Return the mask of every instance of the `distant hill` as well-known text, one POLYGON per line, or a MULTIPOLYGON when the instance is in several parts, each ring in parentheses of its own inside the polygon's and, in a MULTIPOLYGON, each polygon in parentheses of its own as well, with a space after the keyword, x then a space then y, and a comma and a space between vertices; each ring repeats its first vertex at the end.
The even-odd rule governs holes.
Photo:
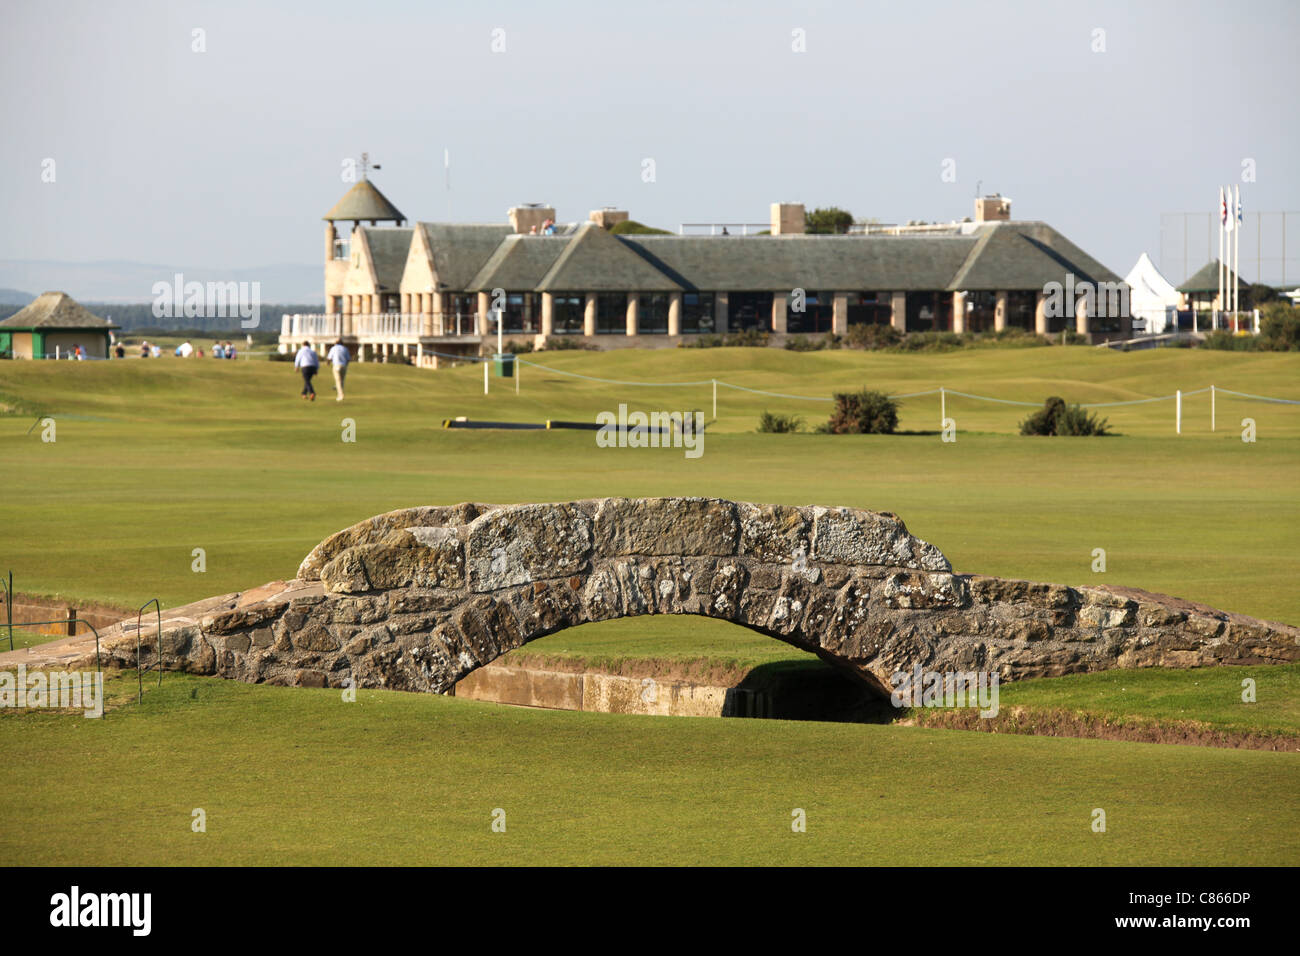
POLYGON ((0 295, 0 304, 28 304, 35 296, 13 290, 64 291, 81 303, 148 303, 152 301, 154 284, 158 282, 172 283, 179 272, 187 282, 259 282, 261 302, 313 303, 323 307, 323 269, 321 265, 280 264, 238 269, 219 269, 143 263, 128 261, 73 262, 26 260, 0 260, 0 287, 6 287, 0 295), (20 300, 3 298, 3 293, 26 297, 20 300))
MULTIPOLYGON (((254 329, 244 329, 240 317, 154 317, 151 303, 113 303, 82 301, 80 303, 96 315, 110 320, 124 331, 146 330, 150 332, 169 331, 237 333, 241 335, 251 331, 279 333, 282 315, 320 312, 320 304, 305 303, 293 304, 262 303, 258 323, 254 329)), ((0 321, 16 313, 24 306, 16 304, 0 304, 0 321)))
POLYGON ((32 294, 9 288, 0 288, 0 305, 12 305, 25 306, 33 301, 36 296, 32 294))

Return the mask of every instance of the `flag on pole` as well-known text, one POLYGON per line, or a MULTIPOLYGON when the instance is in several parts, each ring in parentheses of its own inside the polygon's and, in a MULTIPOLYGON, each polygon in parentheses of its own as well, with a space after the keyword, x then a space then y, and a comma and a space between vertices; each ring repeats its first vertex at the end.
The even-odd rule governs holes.
POLYGON ((1229 209, 1231 198, 1231 186, 1227 191, 1226 197, 1221 204, 1221 219, 1225 230, 1231 233, 1234 229, 1234 221, 1229 209))
POLYGON ((1220 197, 1219 210, 1220 214, 1221 228, 1227 223, 1227 201, 1225 196, 1225 192, 1222 186, 1220 188, 1220 197))
POLYGON ((1243 216, 1239 187, 1237 187, 1236 202, 1236 219, 1239 229, 1241 225, 1243 216))

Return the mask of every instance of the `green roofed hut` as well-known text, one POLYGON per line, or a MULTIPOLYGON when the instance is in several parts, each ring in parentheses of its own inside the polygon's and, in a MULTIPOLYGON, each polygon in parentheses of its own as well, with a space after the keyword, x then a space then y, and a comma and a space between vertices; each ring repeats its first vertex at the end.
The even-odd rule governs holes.
POLYGON ((17 313, 0 323, 0 356, 17 359, 51 358, 72 353, 75 346, 80 345, 87 358, 108 358, 110 350, 111 330, 120 328, 109 321, 94 314, 63 292, 52 291, 44 293, 17 313))

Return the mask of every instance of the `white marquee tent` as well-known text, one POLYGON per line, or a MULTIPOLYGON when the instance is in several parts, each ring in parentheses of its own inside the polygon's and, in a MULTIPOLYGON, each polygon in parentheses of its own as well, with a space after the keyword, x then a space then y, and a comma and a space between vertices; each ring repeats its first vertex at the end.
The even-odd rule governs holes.
POLYGON ((1124 280, 1130 287, 1130 312, 1134 320, 1134 331, 1138 333, 1160 334, 1175 327, 1175 315, 1179 300, 1179 294, 1174 286, 1168 281, 1144 252, 1124 280))

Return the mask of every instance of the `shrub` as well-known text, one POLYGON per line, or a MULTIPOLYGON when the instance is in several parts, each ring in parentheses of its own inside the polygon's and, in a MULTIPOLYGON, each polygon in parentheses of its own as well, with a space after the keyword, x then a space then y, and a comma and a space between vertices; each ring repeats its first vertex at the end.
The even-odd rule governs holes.
POLYGON ((909 333, 903 337, 897 347, 903 351, 947 351, 964 346, 967 342, 964 336, 952 332, 940 331, 938 332, 917 332, 909 333))
POLYGON ((898 422, 897 403, 882 392, 865 389, 855 393, 838 393, 834 395, 835 406, 830 419, 821 430, 833 434, 891 434, 896 430, 898 422))
POLYGON ((743 347, 766 347, 769 339, 769 333, 756 329, 749 329, 725 335, 705 334, 694 336, 690 340, 685 339, 679 343, 679 347, 686 348, 743 347))
POLYGON ((804 422, 801 417, 790 415, 772 414, 765 410, 761 415, 757 431, 761 433, 795 433, 800 431, 804 422))
POLYGON ((636 221, 628 219, 614 225, 608 230, 611 235, 673 235, 670 231, 646 225, 636 221))
POLYGON ((867 324, 850 324, 844 339, 844 344, 851 348, 870 350, 878 350, 896 346, 903 336, 891 325, 867 324))
POLYGON ((1096 417, 1077 405, 1069 406, 1059 397, 1052 396, 1047 399, 1042 410, 1034 413, 1021 424, 1020 435, 1071 436, 1100 436, 1107 435, 1107 421, 1096 417))
POLYGON ((792 335, 785 338, 784 349, 803 352, 831 349, 836 349, 840 347, 841 338, 832 332, 828 332, 821 336, 816 337, 809 335, 792 335))
POLYGON ((1261 308, 1260 334, 1258 340, 1258 349, 1269 351, 1285 351, 1300 350, 1300 309, 1283 302, 1272 302, 1261 308))
POLYGON ((533 339, 527 339, 522 341, 510 340, 505 343, 505 349, 507 353, 519 355, 532 353, 536 350, 533 339))
POLYGON ((571 350, 596 350, 597 346, 584 342, 580 336, 550 336, 545 341, 544 350, 548 351, 571 350))
POLYGON ((1219 329, 1207 334, 1200 347, 1213 350, 1242 351, 1253 351, 1257 349, 1258 343, 1252 335, 1239 335, 1224 329, 1219 329))

